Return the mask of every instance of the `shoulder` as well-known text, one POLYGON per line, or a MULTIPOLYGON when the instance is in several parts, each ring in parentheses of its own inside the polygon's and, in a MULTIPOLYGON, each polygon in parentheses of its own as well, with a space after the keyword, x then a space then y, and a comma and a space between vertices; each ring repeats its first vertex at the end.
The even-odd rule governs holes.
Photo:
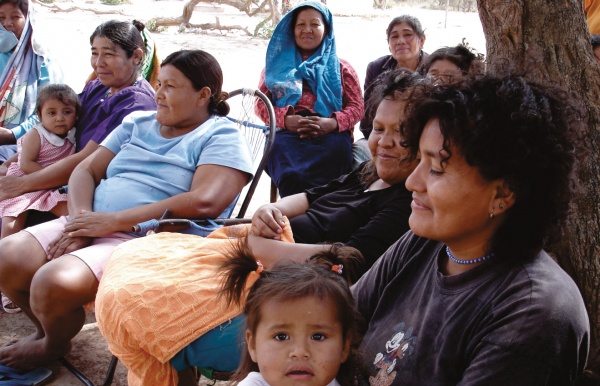
POLYGON ((521 264, 517 269, 521 269, 522 273, 515 278, 515 286, 523 285, 528 293, 523 294, 529 297, 532 310, 543 315, 554 316, 560 318, 574 319, 574 321, 579 322, 581 318, 587 319, 583 302, 579 289, 571 278, 545 251, 541 251, 538 255, 526 262, 521 264))
POLYGON ((203 134, 208 133, 219 135, 217 134, 230 134, 241 135, 241 133, 232 121, 230 121, 227 117, 216 115, 212 115, 207 121, 203 123, 200 127, 204 128, 203 134))
POLYGON ((367 67, 369 69, 374 70, 383 68, 384 66, 393 57, 390 55, 386 55, 381 57, 370 62, 367 67))
POLYGON ((134 84, 119 91, 115 96, 127 97, 132 95, 137 96, 144 98, 150 98, 154 101, 154 91, 150 84, 144 79, 140 79, 134 84))
POLYGON ((126 121, 125 120, 133 122, 140 124, 144 122, 154 122, 156 119, 156 111, 136 110, 127 115, 124 119, 124 123, 126 121))
MULTIPOLYGON (((441 243, 415 235, 412 231, 408 231, 385 252, 380 259, 383 265, 387 266, 389 271, 399 273, 404 267, 409 266, 423 267, 431 264, 431 261, 436 258, 442 245, 441 243)), ((423 268, 417 268, 419 271, 423 268)))
POLYGON ((356 77, 357 77, 356 71, 355 70, 349 62, 343 59, 339 58, 338 58, 340 65, 340 70, 342 73, 342 75, 346 74, 350 74, 356 77))

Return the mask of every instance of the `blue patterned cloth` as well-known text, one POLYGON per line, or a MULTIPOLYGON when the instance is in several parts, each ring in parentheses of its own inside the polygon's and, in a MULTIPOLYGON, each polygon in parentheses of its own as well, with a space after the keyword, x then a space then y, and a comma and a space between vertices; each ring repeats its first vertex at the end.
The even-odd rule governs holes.
POLYGON ((277 26, 269 43, 266 56, 265 84, 272 94, 272 101, 276 107, 295 106, 302 94, 302 79, 306 81, 317 98, 314 108, 321 117, 330 117, 333 112, 340 111, 342 107, 342 88, 340 70, 340 64, 336 52, 336 47, 333 29, 333 18, 329 9, 322 2, 312 1, 307 1, 300 3, 287 14, 283 18, 277 26), (293 14, 298 10, 298 7, 313 7, 321 13, 328 28, 322 43, 314 54, 304 61, 296 45, 292 23, 293 14))
MULTIPOLYGON (((34 8, 30 5, 25 25, 19 41, 13 36, 9 43, 3 44, 0 53, 0 126, 12 129, 17 139, 39 122, 35 110, 38 88, 48 83, 62 83, 63 78, 61 69, 55 63, 51 65, 47 58, 47 53, 37 41, 35 35, 35 17, 34 8)), ((0 35, 1 39, 7 37, 5 29, 0 35)))

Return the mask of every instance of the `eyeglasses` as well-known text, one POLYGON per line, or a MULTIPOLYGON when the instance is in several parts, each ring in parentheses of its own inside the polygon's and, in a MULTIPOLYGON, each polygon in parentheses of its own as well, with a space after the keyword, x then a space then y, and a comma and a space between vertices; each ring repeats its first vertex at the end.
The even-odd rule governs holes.
POLYGON ((428 76, 432 81, 435 84, 447 85, 455 82, 456 77, 455 75, 447 74, 428 74, 428 76))

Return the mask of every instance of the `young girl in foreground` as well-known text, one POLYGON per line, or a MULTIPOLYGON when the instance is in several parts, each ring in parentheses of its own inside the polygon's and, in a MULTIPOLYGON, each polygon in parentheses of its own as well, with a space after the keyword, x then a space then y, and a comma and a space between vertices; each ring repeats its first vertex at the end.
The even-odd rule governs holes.
MULTIPOLYGON (((7 175, 21 176, 32 173, 52 164, 75 152, 75 130, 74 126, 79 114, 80 106, 78 95, 69 86, 62 84, 50 84, 40 89, 37 98, 36 112, 41 121, 35 128, 19 139, 17 143, 17 160, 8 166, 7 175)), ((48 211, 57 216, 67 215, 67 195, 59 193, 58 190, 42 190, 24 194, 20 196, 0 202, 0 215, 2 219, 0 239, 23 229, 29 210, 48 211)))
POLYGON ((234 378, 242 386, 277 386, 298 383, 317 386, 353 385, 359 370, 355 353, 355 343, 359 341, 358 325, 360 318, 346 280, 355 261, 362 257, 354 248, 334 246, 331 251, 315 255, 304 263, 282 263, 266 271, 249 253, 233 254, 224 267, 226 274, 224 293, 229 301, 239 302, 244 297, 246 277, 253 271, 261 275, 250 289, 245 305, 247 350, 242 354, 242 359, 234 378))

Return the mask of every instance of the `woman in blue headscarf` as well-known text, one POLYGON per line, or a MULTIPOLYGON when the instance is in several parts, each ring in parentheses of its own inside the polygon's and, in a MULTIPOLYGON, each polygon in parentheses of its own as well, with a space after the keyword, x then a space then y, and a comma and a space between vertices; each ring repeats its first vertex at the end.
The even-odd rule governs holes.
MULTIPOLYGON (((267 49, 266 67, 261 76, 259 87, 271 100, 275 108, 277 125, 281 129, 276 136, 274 148, 266 168, 282 197, 302 192, 311 187, 323 185, 351 170, 353 133, 354 126, 363 117, 364 107, 360 82, 356 73, 349 63, 337 57, 331 11, 323 4, 314 0, 301 3, 289 12, 276 27, 267 49)), ((256 107, 257 114, 266 121, 268 117, 265 105, 259 102, 256 107)))

